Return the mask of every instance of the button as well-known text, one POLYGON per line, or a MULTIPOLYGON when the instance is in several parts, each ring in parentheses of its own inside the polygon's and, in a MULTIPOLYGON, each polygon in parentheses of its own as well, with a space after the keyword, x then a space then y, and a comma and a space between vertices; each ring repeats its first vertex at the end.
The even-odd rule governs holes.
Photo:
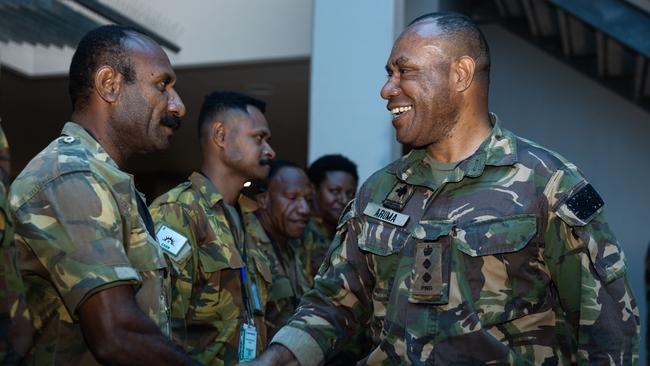
POLYGON ((70 144, 74 142, 75 140, 75 138, 71 136, 66 136, 62 138, 62 142, 67 143, 65 144, 70 144))

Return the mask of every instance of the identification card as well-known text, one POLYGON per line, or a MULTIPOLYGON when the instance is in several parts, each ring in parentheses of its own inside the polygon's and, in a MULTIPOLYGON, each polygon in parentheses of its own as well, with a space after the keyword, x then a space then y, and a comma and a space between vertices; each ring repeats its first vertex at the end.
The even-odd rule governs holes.
POLYGON ((241 326, 239 348, 239 362, 245 362, 254 360, 256 356, 257 331, 255 327, 245 323, 241 326))

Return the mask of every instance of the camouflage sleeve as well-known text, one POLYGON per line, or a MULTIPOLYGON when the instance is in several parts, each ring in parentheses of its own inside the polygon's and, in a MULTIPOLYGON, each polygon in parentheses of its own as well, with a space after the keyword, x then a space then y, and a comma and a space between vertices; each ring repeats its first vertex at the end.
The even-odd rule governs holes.
POLYGON ((13 226, 9 216, 6 198, 6 184, 9 179, 9 173, 8 166, 9 162, 8 145, 2 129, 0 128, 0 263, 0 364, 18 364, 21 358, 29 347, 33 332, 30 315, 25 302, 23 281, 17 268, 15 248, 13 244, 13 226))
POLYGON ((360 230, 360 224, 353 201, 344 211, 331 246, 323 264, 314 280, 314 288, 304 296, 296 312, 287 325, 279 331, 273 339, 271 343, 279 343, 290 349, 302 366, 319 365, 324 359, 324 355, 341 348, 350 339, 356 335, 361 327, 369 322, 373 307, 370 294, 374 280, 370 273, 365 256, 359 249, 357 243, 357 234, 360 230))
POLYGON ((635 364, 638 360, 639 322, 638 308, 626 278, 626 266, 623 252, 604 219, 603 202, 593 188, 585 180, 568 175, 552 180, 546 191, 549 198, 549 211, 545 234, 545 258, 554 283, 558 290, 561 303, 569 324, 557 328, 566 330, 566 334, 559 334, 564 344, 577 346, 578 364, 607 364, 626 365, 635 364))
POLYGON ((130 234, 125 232, 118 205, 106 184, 91 173, 83 171, 63 175, 51 181, 43 187, 28 201, 20 207, 14 207, 16 220, 16 240, 30 248, 50 275, 52 283, 60 294, 70 314, 76 319, 78 306, 93 293, 109 287, 127 283, 135 285, 141 283, 141 278, 129 262, 123 243, 123 238, 130 234))

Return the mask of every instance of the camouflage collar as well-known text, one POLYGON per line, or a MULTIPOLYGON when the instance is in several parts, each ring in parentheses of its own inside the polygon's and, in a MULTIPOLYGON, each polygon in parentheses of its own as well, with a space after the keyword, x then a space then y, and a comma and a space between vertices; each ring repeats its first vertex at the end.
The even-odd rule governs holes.
POLYGON ((120 169, 116 163, 92 135, 80 125, 74 122, 68 121, 64 126, 62 130, 61 135, 71 136, 79 139, 82 144, 91 152, 93 158, 111 165, 118 169, 120 169))
MULTIPOLYGON (((472 177, 477 177, 481 175, 486 165, 495 166, 503 166, 512 165, 517 162, 516 145, 516 138, 510 131, 501 128, 498 118, 495 114, 490 113, 490 121, 492 125, 492 130, 490 134, 480 146, 474 154, 461 162, 455 170, 454 175, 449 181, 458 182, 465 176, 472 177)), ((388 173, 395 175, 397 178, 412 185, 417 185, 429 187, 433 190, 437 189, 431 180, 431 169, 425 158, 426 149, 414 149, 395 163, 390 165, 388 169, 388 173)))
POLYGON ((218 190, 214 185, 207 177, 202 174, 197 172, 194 172, 190 175, 189 180, 192 184, 193 188, 201 194, 204 200, 208 203, 209 207, 214 207, 218 203, 223 200, 223 197, 218 190))

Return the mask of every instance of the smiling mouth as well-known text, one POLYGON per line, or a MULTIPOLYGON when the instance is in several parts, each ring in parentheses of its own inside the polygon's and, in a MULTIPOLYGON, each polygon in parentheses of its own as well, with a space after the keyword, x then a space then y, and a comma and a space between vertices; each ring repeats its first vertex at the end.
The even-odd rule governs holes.
POLYGON ((390 111, 391 115, 392 113, 393 119, 396 119, 404 113, 409 111, 413 109, 413 107, 412 105, 408 105, 410 106, 396 107, 391 109, 390 111))

